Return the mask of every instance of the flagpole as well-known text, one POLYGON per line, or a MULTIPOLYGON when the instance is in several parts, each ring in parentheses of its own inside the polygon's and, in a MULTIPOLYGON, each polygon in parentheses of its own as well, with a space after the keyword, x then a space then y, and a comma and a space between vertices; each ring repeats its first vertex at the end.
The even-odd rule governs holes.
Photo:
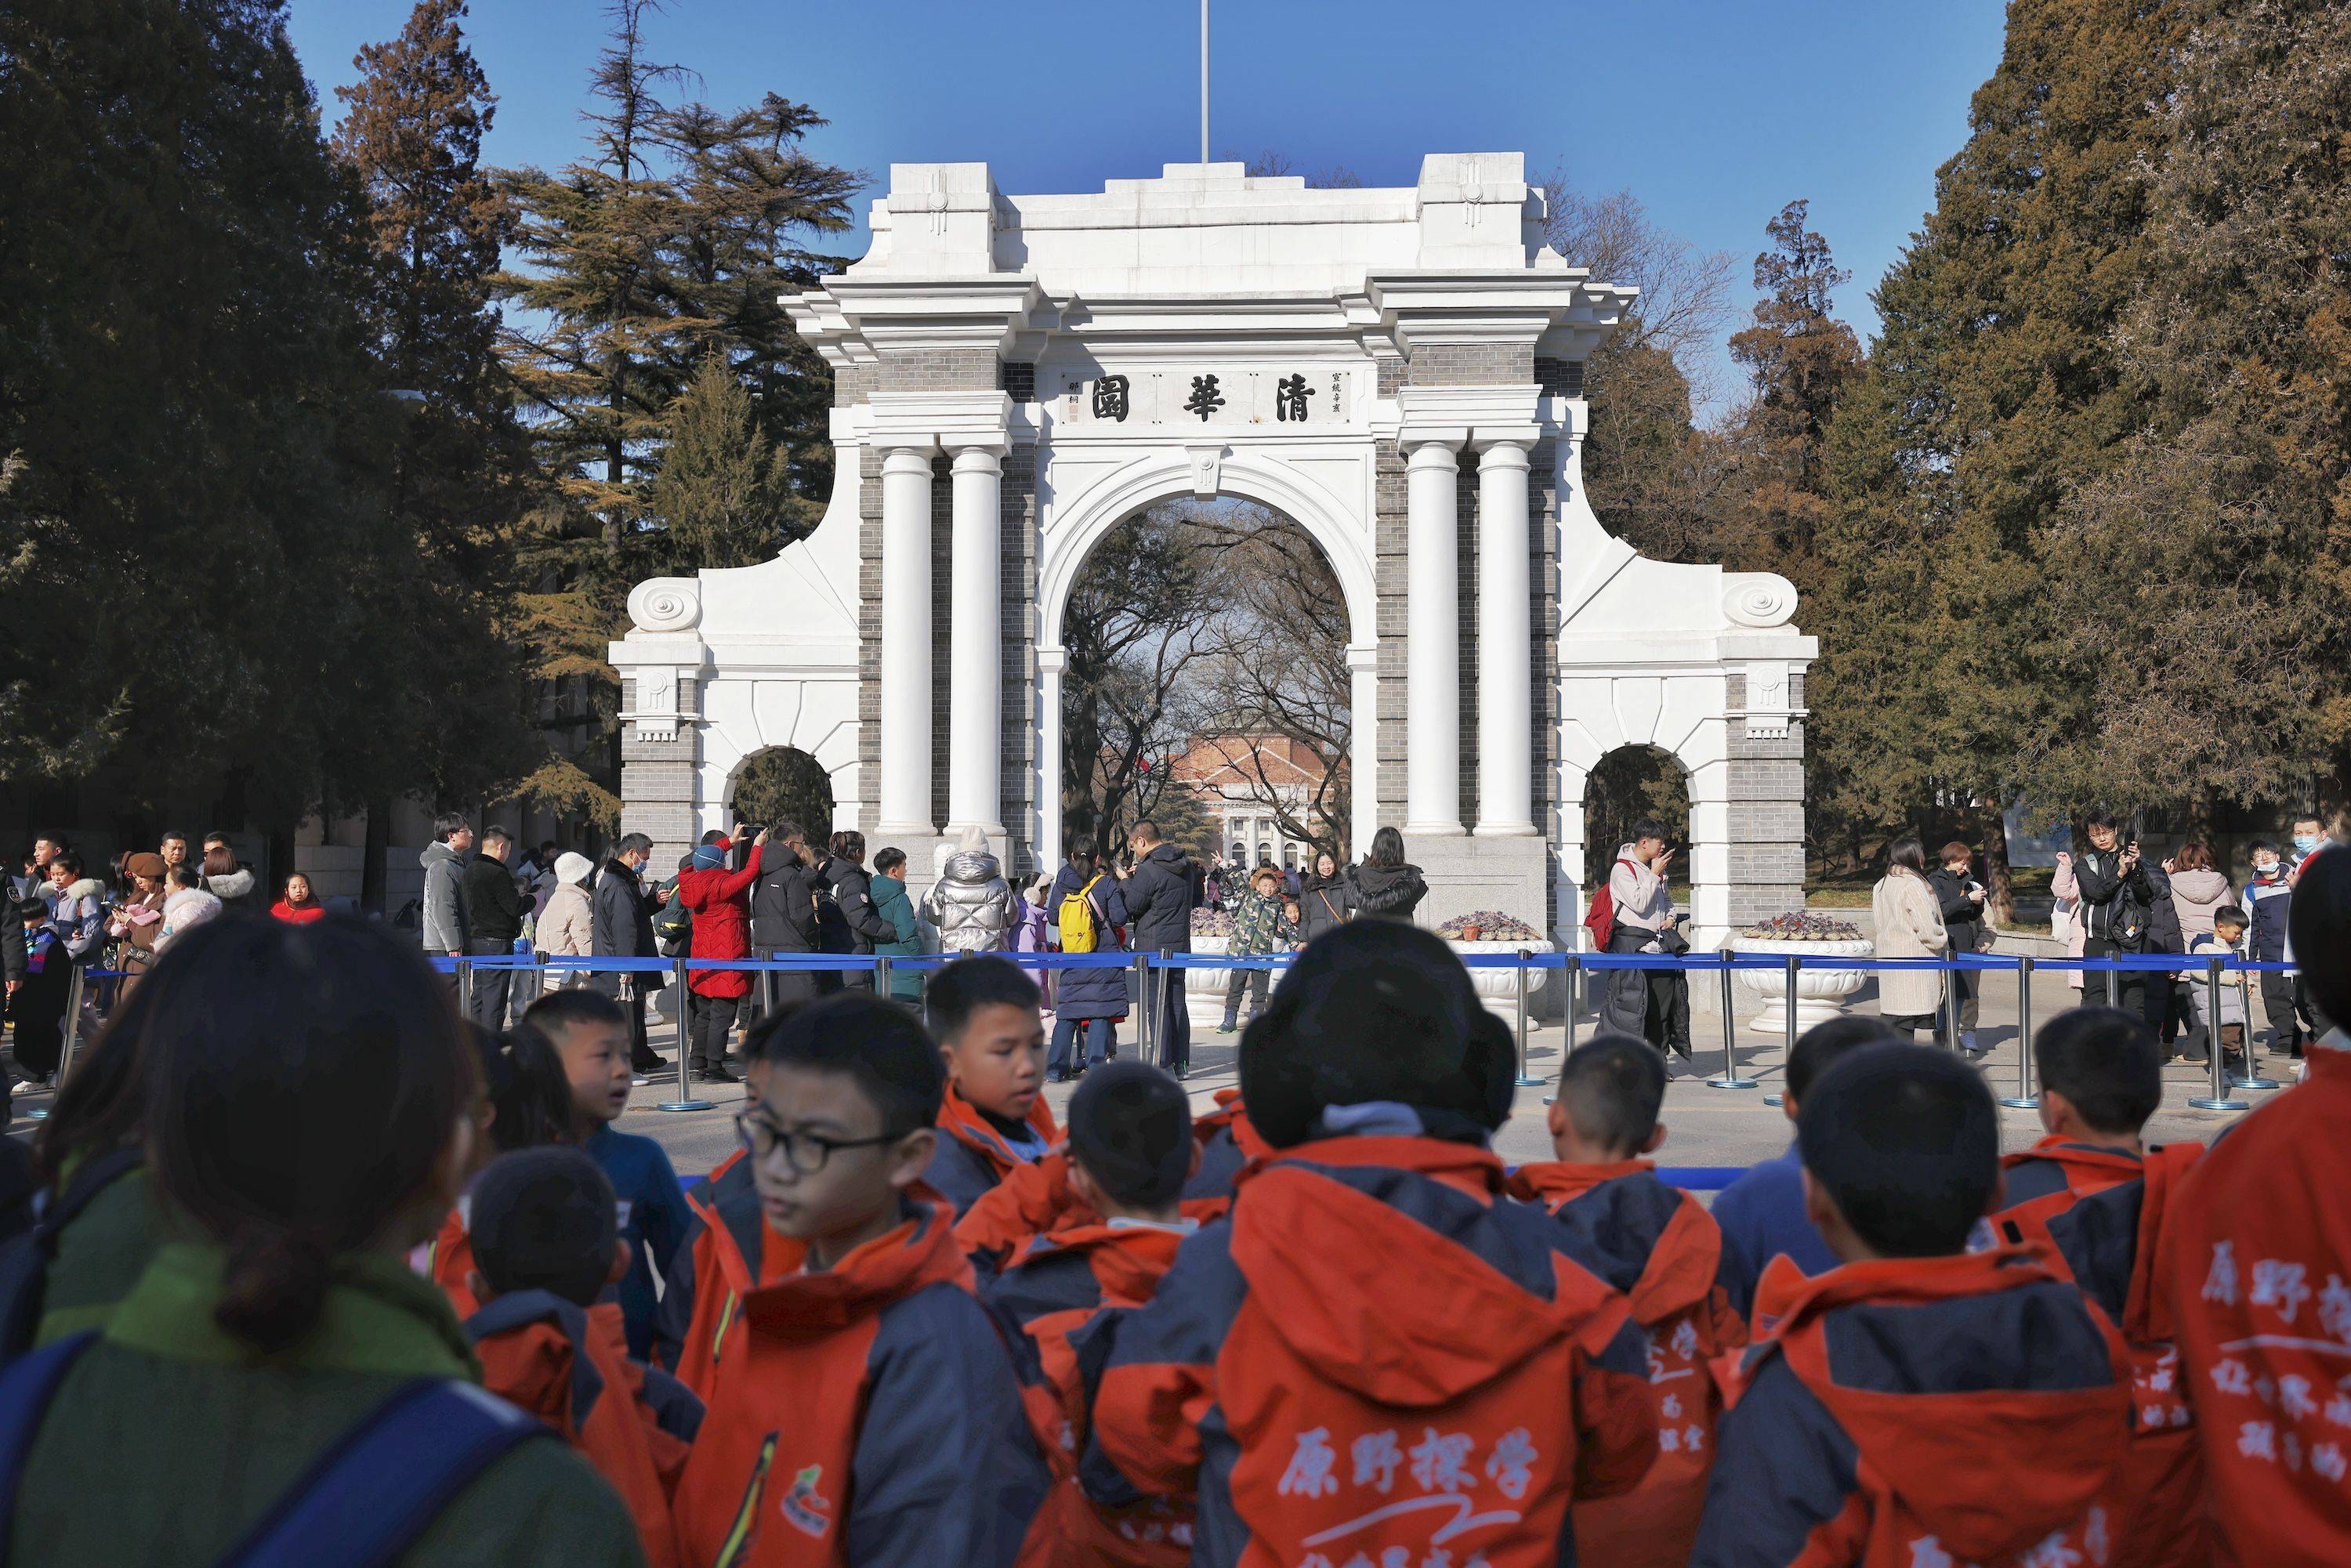
POLYGON ((1209 162, 1209 0, 1200 0, 1200 162, 1205 165, 1209 162))

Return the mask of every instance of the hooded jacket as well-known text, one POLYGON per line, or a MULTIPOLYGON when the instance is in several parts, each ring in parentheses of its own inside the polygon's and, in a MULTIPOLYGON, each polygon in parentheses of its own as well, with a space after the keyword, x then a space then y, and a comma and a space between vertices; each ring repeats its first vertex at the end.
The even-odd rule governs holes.
POLYGON ((584 1308, 544 1291, 523 1291, 498 1298, 465 1322, 486 1389, 538 1416, 568 1441, 612 1486, 636 1521, 649 1568, 672 1568, 678 1561, 670 1500, 704 1413, 701 1402, 665 1375, 627 1358, 618 1306, 608 1304, 584 1308))
POLYGON ((1407 863, 1393 867, 1380 867, 1364 862, 1348 872, 1355 885, 1358 908, 1362 914, 1409 920, 1428 889, 1419 867, 1407 863))
POLYGON ((1148 1302, 1173 1262, 1186 1229, 1096 1221, 1033 1239, 987 1291, 992 1306, 1032 1342, 1068 1442, 1052 1455, 1055 1484, 1050 1506, 1055 1564, 1071 1568, 1183 1568, 1190 1560, 1192 1510, 1173 1499, 1142 1498, 1124 1507, 1098 1506, 1086 1497, 1075 1476, 1075 1435, 1087 1428, 1084 1387, 1070 1337, 1105 1308, 1134 1308, 1148 1302))
MULTIPOLYGON (((959 1220, 978 1198, 1003 1179, 1007 1173, 1033 1157, 1018 1151, 988 1117, 964 1099, 951 1082, 946 1087, 936 1124, 939 1137, 923 1181, 952 1206, 954 1217, 959 1220)), ((1060 1141, 1061 1134, 1049 1104, 1040 1093, 1032 1103, 1026 1119, 1028 1127, 1048 1149, 1060 1141)))
POLYGON ((1694 1542, 1714 1453, 1719 1402, 1708 1367, 1713 1359, 1744 1345, 1747 1333, 1719 1279, 1722 1258, 1721 1236, 1702 1203, 1658 1180, 1651 1161, 1635 1159, 1604 1166, 1548 1162, 1522 1166, 1510 1179, 1510 1195, 1541 1207, 1583 1239, 1590 1251, 1610 1260, 1607 1281, 1625 1292, 1647 1343, 1649 1395, 1657 1433, 1657 1458, 1636 1488, 1617 1497, 1576 1503, 1573 1512, 1579 1559, 1611 1568, 1682 1568, 1694 1542))
POLYGON ((460 886, 465 857, 444 841, 428 844, 418 857, 424 875, 421 901, 421 934, 423 948, 427 954, 448 956, 464 955, 469 935, 460 886))
POLYGON ((593 908, 590 894, 584 883, 559 883, 550 894, 535 926, 534 949, 541 955, 589 956, 593 953, 593 908))
POLYGON ((1570 1501, 1628 1490, 1656 1454, 1643 1340, 1625 1299, 1600 1280, 1575 1234, 1531 1207, 1502 1199, 1502 1166, 1484 1147, 1424 1136, 1341 1136, 1294 1145, 1242 1183, 1229 1219, 1187 1239, 1148 1307, 1105 1312, 1071 1337, 1090 1389, 1092 1424, 1080 1477, 1095 1501, 1124 1507, 1142 1496, 1197 1497, 1193 1563, 1206 1568, 1259 1563, 1483 1561, 1496 1568, 1572 1563, 1570 1501))
POLYGON ((2142 1156, 2115 1148, 2073 1143, 2053 1135, 2003 1160, 2010 1206, 1991 1218, 1999 1240, 2037 1246, 2054 1272, 2071 1279, 2118 1330, 2128 1348, 2132 1403, 2131 1444, 2114 1490, 2118 1563, 2147 1568, 2192 1568, 2210 1560, 2203 1511, 2203 1469, 2180 1376, 2168 1285, 2160 1278, 2165 1219, 2180 1182, 2204 1152, 2200 1145, 2169 1145, 2142 1156))
POLYGON ((972 1270, 954 1243, 947 1211, 916 1189, 898 1227, 820 1271, 806 1270, 799 1244, 771 1237, 771 1249, 791 1254, 778 1279, 743 1293, 738 1348, 708 1407, 674 1502, 682 1559, 698 1568, 794 1568, 822 1563, 882 1568, 925 1563, 992 1568, 1043 1560, 1040 1518, 1050 1481, 1031 1432, 1013 1361, 991 1317, 974 1294, 972 1270))
POLYGON ((2351 1122, 2351 1055, 2335 1031, 2307 1049, 2304 1082, 2270 1099, 2216 1140, 2170 1202, 2165 1261, 2185 1385, 2204 1444, 2209 1507, 2223 1560, 2268 1568, 2340 1563, 2351 1531, 2351 1393, 2339 1381, 2351 1368, 2351 1149, 2342 1132, 2351 1122))
POLYGON ((1014 894, 1001 874, 999 864, 993 853, 960 850, 948 856, 942 873, 924 897, 921 913, 939 928, 941 951, 956 954, 1004 949, 1015 917, 1014 894))
POLYGON ((1195 1119, 1195 1136, 1200 1146, 1200 1161, 1182 1195, 1187 1203, 1212 1198, 1228 1206, 1244 1175, 1278 1155, 1249 1122, 1238 1089, 1222 1089, 1214 1093, 1216 1109, 1195 1119))
POLYGON ((188 931, 218 916, 223 907, 220 899, 200 889, 182 888, 173 890, 164 900, 162 924, 154 939, 153 949, 159 956, 175 939, 188 931))
MULTIPOLYGON (((872 894, 872 873, 862 864, 836 855, 826 862, 821 874, 831 892, 838 916, 849 943, 848 953, 871 956, 878 943, 896 940, 896 928, 882 916, 872 894)), ((871 989, 872 970, 844 971, 845 983, 871 989)))
POLYGON ((1790 1264, 1775 1263, 1759 1288, 1756 1329, 1768 1337, 1716 1368, 1727 1404, 1691 1568, 1943 1568, 2118 1563, 2108 1492, 2128 1437, 2128 1375, 2122 1343, 2077 1291, 2022 1248, 1849 1264, 1808 1281, 1790 1264))
POLYGON ((751 896, 752 938, 757 946, 782 953, 810 953, 821 951, 814 895, 818 873, 780 845, 778 853, 767 856, 751 896))
POLYGON ((2214 915, 2222 905, 2231 903, 2231 887, 2225 874, 2214 869, 2176 871, 2168 874, 2172 905, 2177 916, 2183 943, 2191 943, 2198 936, 2212 934, 2214 915))
MULTIPOLYGON (((1065 1144, 1033 1161, 1016 1165, 956 1222, 957 1244, 987 1271, 999 1270, 1040 1240, 1105 1224, 1102 1217, 1077 1197, 1070 1181, 1070 1161, 1065 1144)), ((1197 1225, 1222 1218, 1229 1207, 1229 1186, 1221 1195, 1193 1197, 1188 1186, 1180 1200, 1181 1215, 1197 1225)))
POLYGON ((687 1388, 707 1402, 714 1392, 718 1371, 737 1343, 741 1298, 756 1286, 771 1284, 785 1272, 791 1245, 765 1223, 747 1159, 739 1149, 684 1193, 690 1223, 674 1253, 655 1317, 655 1355, 687 1388))
MULTIPOLYGON (((678 875, 676 899, 693 915, 690 956, 695 958, 741 959, 751 956, 749 890, 759 875, 764 845, 753 845, 744 866, 736 872, 719 868, 689 870, 678 875)), ((699 969, 690 971, 687 987, 695 994, 707 998, 738 999, 750 994, 752 977, 749 971, 699 969)), ((717 847, 723 852, 733 847, 723 841, 717 847)))

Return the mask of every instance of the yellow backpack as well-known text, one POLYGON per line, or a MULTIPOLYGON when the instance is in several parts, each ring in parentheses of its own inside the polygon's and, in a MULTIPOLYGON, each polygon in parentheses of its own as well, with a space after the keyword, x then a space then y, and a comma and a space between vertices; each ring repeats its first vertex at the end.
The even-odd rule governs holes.
POLYGON ((1064 896, 1061 908, 1059 921, 1061 951, 1078 954, 1094 952, 1098 947, 1099 935, 1093 904, 1090 895, 1100 878, 1099 873, 1081 889, 1064 896))

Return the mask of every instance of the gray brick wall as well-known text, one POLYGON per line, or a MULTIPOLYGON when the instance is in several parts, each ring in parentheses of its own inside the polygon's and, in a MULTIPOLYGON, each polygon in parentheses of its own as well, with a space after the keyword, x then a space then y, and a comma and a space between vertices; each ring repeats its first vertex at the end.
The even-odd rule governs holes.
POLYGON ((1473 831, 1480 816, 1478 780, 1479 719, 1478 684, 1479 633, 1478 592, 1481 573, 1477 524, 1479 481, 1477 453, 1466 446, 1458 455, 1457 481, 1457 557, 1458 567, 1458 637, 1459 788, 1464 829, 1473 831))
POLYGON ((1535 381, 1531 345, 1471 344, 1426 344, 1413 350, 1408 365, 1408 382, 1414 386, 1522 385, 1535 381))
POLYGON ((879 362, 878 389, 884 392, 969 391, 998 391, 1001 379, 998 357, 992 348, 968 349, 883 354, 879 362))
POLYGON ((877 379, 875 366, 862 364, 838 367, 834 369, 835 406, 844 408, 862 405, 867 402, 877 379))
MULTIPOLYGON (((1531 450, 1529 547, 1531 556, 1530 623, 1532 633, 1529 650, 1532 724, 1531 803, 1533 821, 1548 845, 1552 841, 1560 804, 1559 703, 1556 643, 1559 614, 1557 529, 1550 524, 1558 506, 1554 443, 1545 439, 1531 450)), ((1556 928, 1558 869, 1554 853, 1543 880, 1546 902, 1544 931, 1556 928)))
MULTIPOLYGON (((644 832, 654 840, 653 866, 671 868, 696 838, 695 806, 699 741, 694 716, 700 714, 698 685, 690 675, 680 682, 681 725, 677 739, 667 741, 639 740, 632 724, 622 729, 622 832, 644 832)), ((635 704, 634 680, 623 679, 622 711, 633 711, 635 704)))
POLYGON ((1035 387, 1036 367, 1033 361, 1003 361, 1000 368, 1000 388, 1016 402, 1036 402, 1035 387))
MULTIPOLYGON (((1407 770, 1408 479, 1405 458, 1396 442, 1381 441, 1375 454, 1375 539, 1378 740, 1374 782, 1380 822, 1402 826, 1408 808, 1407 770)), ((1379 363, 1384 393, 1391 366, 1401 376, 1402 361, 1384 358, 1379 363)), ((1353 845, 1359 857, 1369 846, 1353 845)))
POLYGON ((1583 396, 1583 361, 1537 356, 1533 361, 1533 375, 1543 395, 1578 397, 1583 396))
POLYGON ((882 455, 870 445, 860 451, 859 674, 859 796, 853 804, 837 803, 835 829, 852 826, 871 837, 878 824, 881 545, 882 536, 882 455))
MULTIPOLYGON (((1803 905, 1805 875, 1804 823, 1803 724, 1794 721, 1786 737, 1749 737, 1743 718, 1732 718, 1729 728, 1726 787, 1729 851, 1729 906, 1733 923, 1754 921, 1803 905)), ((1735 714, 1745 706, 1744 676, 1733 674, 1727 682, 1727 705, 1735 714)), ((1802 706, 1802 678, 1793 681, 1795 704, 1802 706)))
POLYGON ((1008 873, 1049 862, 1029 837, 1037 740, 1034 703, 1037 679, 1034 589, 1037 578, 1036 447, 1014 446, 1003 458, 1000 558, 1003 582, 1001 730, 1001 818, 1009 831, 1008 873))
POLYGON ((1407 367, 1404 358, 1395 355, 1384 354, 1375 356, 1376 394, 1383 398, 1392 398, 1406 382, 1407 367))
POLYGON ((943 454, 932 460, 932 604, 933 608, 932 777, 930 820, 935 827, 948 821, 949 736, 951 708, 953 570, 952 461, 943 454))

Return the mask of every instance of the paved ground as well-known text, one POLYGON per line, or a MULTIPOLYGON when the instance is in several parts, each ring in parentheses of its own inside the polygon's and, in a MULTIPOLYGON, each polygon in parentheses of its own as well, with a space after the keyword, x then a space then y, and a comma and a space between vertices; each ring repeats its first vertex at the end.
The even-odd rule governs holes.
MULTIPOLYGON (((1791 1134, 1782 1110, 1764 1102, 1780 1085, 1783 1053, 1782 1037, 1738 1030, 1735 1051, 1740 1072, 1758 1085, 1745 1090, 1714 1090, 1705 1081, 1720 1073, 1723 1048, 1717 986, 1705 976, 1693 985, 1693 1034, 1698 1051, 1695 1065, 1677 1063, 1663 1114, 1669 1133, 1659 1161, 1674 1166, 1742 1166, 1780 1153, 1791 1134)), ((711 1102, 707 1109, 671 1113, 655 1108, 676 1094, 674 1079, 637 1090, 621 1125, 661 1141, 683 1174, 705 1172, 734 1148, 733 1118, 743 1096, 737 1086, 696 1085, 695 1097, 711 1102)), ((2155 1142, 2206 1139, 2241 1113, 2194 1111, 2188 1098, 2209 1093, 2209 1072, 2178 1063, 2167 1070, 2167 1101, 2149 1130, 2155 1142)), ((1979 1037, 1994 1051, 1984 1069, 1998 1094, 2018 1093, 2017 1010, 2013 979, 2001 975, 1987 987, 1979 1037)), ((1192 1094, 1196 1106, 1209 1108, 1216 1090, 1235 1086, 1238 1036, 1214 1033, 1221 1011, 1216 1003, 1194 998, 1192 1094)), ((1499 1151, 1512 1163, 1550 1156, 1542 1113, 1546 1086, 1520 1088, 1513 1114, 1496 1140, 1499 1151)), ((1565 1042, 1566 1029, 1553 1022, 1528 1035, 1528 1072, 1538 1079, 1555 1076, 1565 1042)), ((2074 1006, 2074 993, 2053 974, 2035 978, 2035 1025, 2045 1021, 2056 1006, 2074 1006)), ((2005 1143, 2022 1148, 2041 1135, 2032 1111, 2002 1112, 2005 1143)), ((26 1112, 47 1104, 46 1092, 18 1090, 14 1132, 26 1133, 26 1112)), ((676 1053, 665 1022, 655 1019, 654 1043, 673 1063, 676 1053)), ((2292 1063, 2268 1061, 2269 1077, 2291 1083, 2292 1063)), ((1047 1092, 1058 1113, 1066 1103, 1071 1087, 1054 1085, 1047 1092)), ((1856 1010, 1875 1011, 1874 990, 1866 988, 1851 1003, 1856 1010)), ((1578 1039, 1588 1038, 1593 1023, 1588 1008, 1579 1013, 1578 1039)), ((2238 1097, 2259 1105, 2269 1094, 2241 1091, 2238 1097)), ((1753 1009, 1742 997, 1734 1012, 1743 1019, 1753 1009)), ((1126 1051, 1134 1049, 1131 1030, 1121 1041, 1126 1051)))
MULTIPOLYGON (((1659 1161, 1676 1166, 1742 1166, 1780 1153, 1791 1134, 1782 1110, 1763 1102, 1780 1087, 1783 1051, 1782 1039, 1740 1029, 1735 1048, 1741 1073, 1759 1085, 1748 1090, 1714 1090, 1704 1082, 1720 1072, 1722 1036, 1715 986, 1699 984, 1693 990, 1693 1032, 1699 1050, 1695 1068, 1677 1063, 1664 1113, 1669 1134, 1659 1161)), ((705 1171, 733 1148, 733 1122, 743 1091, 727 1085, 696 1089, 697 1097, 714 1102, 710 1110, 666 1113, 653 1107, 675 1096, 674 1082, 638 1090, 622 1125, 662 1141, 683 1173, 705 1171)), ((2166 1103, 2149 1131, 2156 1142, 2207 1139, 2239 1113, 2193 1111, 2187 1099, 2209 1093, 2209 1073, 2178 1063, 2167 1071, 2166 1103)), ((1236 1085, 1235 1053, 1239 1036, 1215 1034, 1218 1007, 1196 999, 1193 1010, 1193 1076, 1186 1082, 1198 1108, 1210 1108, 1215 1090, 1236 1085)), ((2017 1016, 2013 982, 2000 976, 1986 995, 1978 1037, 1994 1050, 1985 1070, 1996 1093, 2017 1093, 2017 1016)), ((1543 1119, 1544 1087, 1525 1087, 1497 1141, 1499 1151, 1512 1163, 1550 1156, 1543 1119)), ((1528 1051, 1530 1074, 1541 1078, 1556 1075, 1567 1031, 1556 1022, 1531 1032, 1528 1051)), ((2055 1006, 2074 1006, 2073 991, 2046 973, 2035 978, 2035 1025, 2044 1022, 2055 1006)), ((2020 1149, 2041 1136, 2032 1111, 2002 1112, 2006 1145, 2020 1149)), ((1047 1092, 1057 1112, 1066 1104, 1071 1086, 1052 1086, 1047 1092)), ((2269 1076, 2291 1083, 2292 1063, 2270 1062, 2269 1076)), ((1875 1011, 1874 992, 1865 989, 1855 1000, 1857 1010, 1875 1011)), ((1578 1039, 1588 1038, 1593 1025, 1588 1009, 1579 1015, 1578 1039)), ((2238 1096, 2256 1105, 2271 1095, 2241 1091, 2238 1096)), ((1122 1040, 1123 1049, 1134 1050, 1131 1030, 1122 1040)), ((674 1045, 656 1033, 657 1048, 674 1045)), ((1742 1000, 1738 1014, 1752 1011, 1742 1000)))

